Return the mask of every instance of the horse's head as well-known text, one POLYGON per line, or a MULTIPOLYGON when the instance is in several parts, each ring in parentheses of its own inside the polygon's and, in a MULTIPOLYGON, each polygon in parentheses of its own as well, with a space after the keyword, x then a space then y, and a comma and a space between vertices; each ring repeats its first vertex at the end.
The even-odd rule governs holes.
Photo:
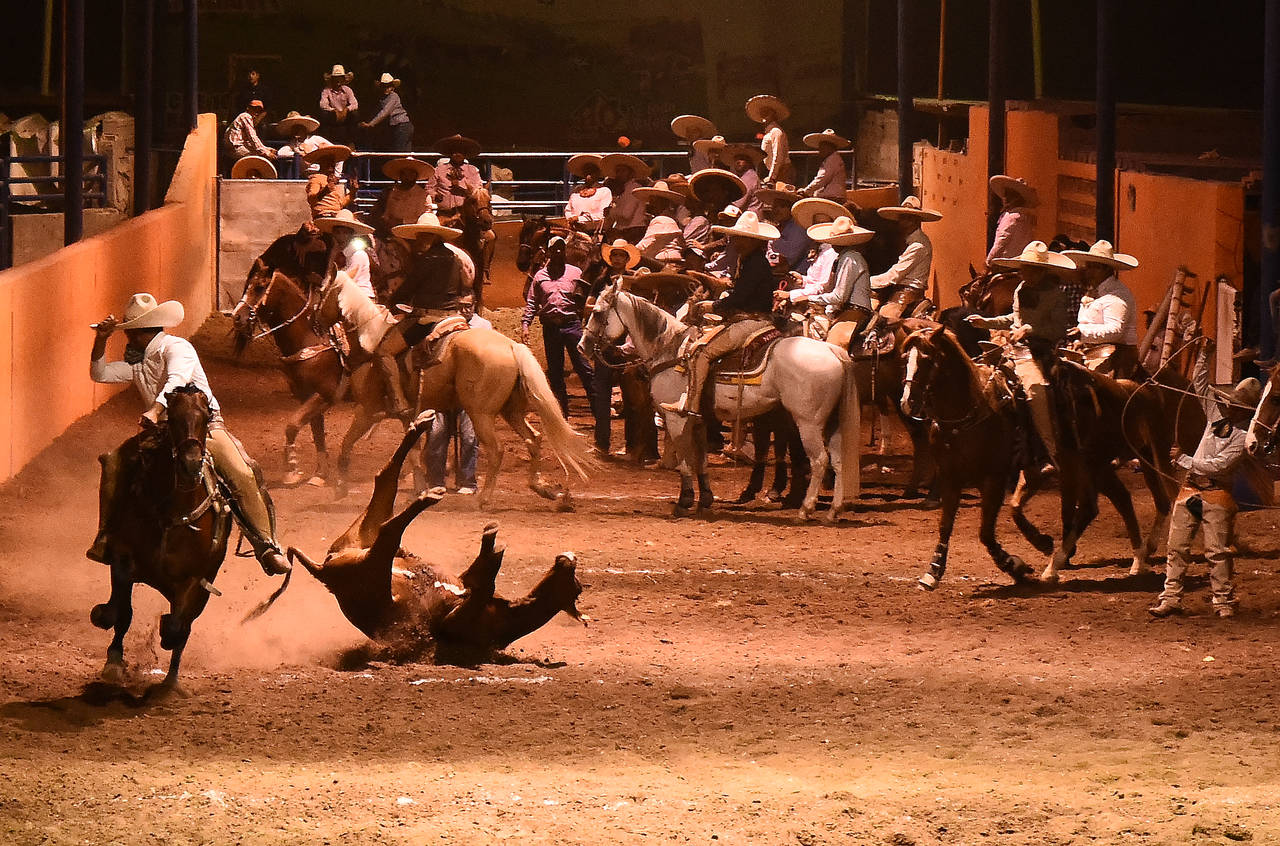
POLYGON ((907 416, 918 421, 925 418, 924 404, 937 366, 937 348, 935 335, 946 330, 936 326, 927 326, 911 332, 903 342, 902 353, 906 363, 905 368, 903 388, 900 404, 902 412, 907 416))
POLYGON ((1273 449, 1276 443, 1277 426, 1280 421, 1280 364, 1276 364, 1272 369, 1263 390, 1259 405, 1250 423, 1246 438, 1246 449, 1252 456, 1273 449))
POLYGON ((270 272, 264 267, 255 266, 255 270, 251 272, 241 299, 232 313, 237 335, 237 352, 252 339, 255 326, 260 323, 268 325, 270 331, 280 328, 282 318, 288 315, 298 316, 307 306, 307 298, 298 284, 280 270, 270 272))
POLYGON ((597 298, 589 314, 579 346, 580 351, 590 358, 602 345, 612 345, 620 342, 626 333, 626 328, 617 309, 619 291, 616 285, 611 284, 605 287, 597 298))
POLYGON ((166 395, 167 407, 167 428, 177 465, 183 475, 192 480, 199 476, 206 456, 206 442, 211 414, 208 397, 195 385, 189 384, 174 389, 166 395))
POLYGON ((259 259, 254 264, 249 273, 242 296, 232 312, 236 336, 236 355, 240 354, 251 339, 254 326, 258 318, 258 310, 265 301, 272 277, 271 273, 259 259))
POLYGON ((516 263, 517 269, 523 272, 528 272, 532 265, 534 257, 538 250, 545 246, 550 236, 550 225, 544 216, 527 218, 522 225, 519 235, 516 263))

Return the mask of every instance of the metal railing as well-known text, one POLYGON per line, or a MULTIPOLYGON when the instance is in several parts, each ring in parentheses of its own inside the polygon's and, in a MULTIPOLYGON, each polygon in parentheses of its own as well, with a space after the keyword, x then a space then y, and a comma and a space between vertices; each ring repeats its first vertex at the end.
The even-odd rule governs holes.
MULTIPOLYGON (((67 176, 14 176, 11 169, 14 164, 65 164, 63 157, 46 155, 14 156, 8 154, 8 138, 0 139, 0 270, 11 267, 13 258, 12 203, 44 203, 54 200, 63 200, 64 194, 60 191, 13 195, 12 186, 25 184, 42 186, 48 184, 59 185, 67 176)), ((106 156, 87 154, 82 158, 87 169, 81 176, 86 186, 96 186, 98 190, 86 190, 83 195, 85 202, 100 205, 105 204, 106 168, 106 156)))

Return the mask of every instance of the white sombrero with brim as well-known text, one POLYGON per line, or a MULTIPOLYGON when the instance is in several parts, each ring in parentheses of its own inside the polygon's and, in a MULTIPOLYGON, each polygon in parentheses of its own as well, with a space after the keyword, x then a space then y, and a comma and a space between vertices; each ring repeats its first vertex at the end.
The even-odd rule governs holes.
POLYGON ((774 113, 774 119, 778 121, 786 120, 790 115, 790 111, 786 104, 779 98, 773 95, 761 94, 752 97, 746 101, 745 110, 748 117, 752 120, 758 122, 764 122, 763 111, 767 108, 772 109, 774 113))
POLYGON ((676 203, 682 203, 686 196, 681 193, 671 189, 665 180, 659 180, 651 186, 636 188, 633 192, 634 196, 643 201, 654 199, 664 199, 676 203))
POLYGON ((430 210, 421 215, 415 223, 396 225, 392 230, 394 235, 407 241, 411 241, 421 234, 434 234, 447 241, 455 240, 463 234, 461 230, 442 225, 436 214, 430 210))
POLYGON ((601 157, 600 168, 603 175, 610 178, 614 177, 619 166, 625 165, 631 167, 634 177, 647 177, 651 171, 650 167, 637 157, 633 155, 624 153, 611 153, 601 157))
POLYGON ((303 160, 309 164, 320 164, 331 159, 336 163, 344 161, 351 157, 353 150, 348 146, 332 144, 317 148, 303 155, 303 160))
POLYGON ((360 234, 368 234, 373 232, 375 228, 356 219, 351 209, 341 209, 331 216, 321 217, 314 220, 314 225, 322 231, 332 233, 336 228, 346 227, 360 234))
POLYGON ((342 64, 334 64, 330 72, 326 72, 324 75, 325 80, 330 82, 336 79, 340 78, 345 82, 349 82, 354 78, 354 74, 346 71, 342 64))
POLYGON ((1061 253, 1072 260, 1078 268, 1083 269, 1088 264, 1102 264, 1117 270, 1133 269, 1140 265, 1135 256, 1115 252, 1113 245, 1107 240, 1098 240, 1087 251, 1077 250, 1065 250, 1061 253))
POLYGON ((250 155, 241 158, 234 163, 231 170, 231 179, 273 179, 277 177, 277 171, 273 163, 265 157, 254 155, 250 155))
POLYGON ((702 138, 693 142, 692 146, 697 153, 709 157, 711 152, 724 150, 729 146, 722 135, 717 135, 707 138, 702 138))
POLYGON ((584 179, 586 175, 586 166, 593 164, 598 171, 603 157, 597 154, 585 153, 580 153, 570 157, 565 165, 571 174, 584 179))
POLYGON ((778 182, 764 184, 756 190, 755 197, 763 202, 770 203, 781 201, 793 204, 801 198, 796 187, 787 183, 778 182))
POLYGON ((276 123, 276 131, 283 137, 292 137, 296 134, 295 130, 301 128, 304 135, 310 135, 318 129, 319 121, 312 117, 306 115, 302 115, 296 111, 291 111, 287 116, 276 123))
POLYGON ((398 88, 401 84, 401 80, 394 77, 388 72, 384 72, 378 80, 378 85, 388 85, 394 88, 398 88))
POLYGON ((803 138, 803 143, 813 149, 818 149, 820 144, 825 143, 829 143, 835 146, 837 150, 843 150, 852 147, 852 142, 848 139, 838 134, 832 129, 827 129, 822 132, 817 132, 806 134, 803 138))
POLYGON ((825 215, 832 220, 825 222, 833 222, 843 217, 852 218, 852 213, 845 206, 828 199, 815 197, 802 199, 793 204, 791 212, 794 219, 806 230, 817 223, 816 216, 825 215))
POLYGON ((397 157, 385 162, 382 167, 383 174, 389 178, 399 181, 402 170, 409 169, 415 171, 415 181, 427 181, 434 175, 435 169, 431 164, 412 157, 397 157))
POLYGON ((166 329, 179 325, 184 319, 185 315, 183 304, 173 299, 159 304, 151 293, 137 293, 132 296, 124 311, 124 321, 115 327, 120 330, 149 329, 153 328, 166 329))
POLYGON ((686 114, 678 116, 671 121, 671 128, 675 135, 683 140, 690 142, 711 137, 716 134, 716 128, 713 122, 704 117, 686 114))
POLYGON ((1010 193, 1016 194, 1023 200, 1023 204, 1029 207, 1037 205, 1038 199, 1036 191, 1024 179, 1011 177, 1003 174, 998 174, 990 177, 989 184, 990 190, 1003 199, 1007 201, 1010 193))
POLYGON ((602 258, 608 263, 611 253, 618 251, 625 252, 628 257, 626 268, 631 269, 638 265, 641 259, 641 255, 637 247, 623 239, 618 239, 610 244, 602 244, 600 249, 602 258))
POLYGON ((733 202, 745 196, 747 189, 741 178, 729 171, 717 168, 705 168, 694 173, 689 179, 689 183, 694 194, 698 199, 708 202, 716 198, 706 196, 709 186, 718 184, 727 189, 729 202, 733 202))
POLYGON ((875 231, 859 227, 851 217, 840 217, 832 222, 814 224, 806 228, 807 236, 813 240, 837 246, 851 246, 861 244, 870 240, 875 236, 875 231))
POLYGON ((1000 258, 992 260, 991 264, 998 267, 1012 269, 1020 269, 1030 267, 1055 268, 1069 270, 1077 270, 1076 265, 1071 259, 1061 254, 1049 250, 1045 242, 1037 240, 1029 243, 1020 255, 1013 258, 1000 258))
POLYGON ((759 240, 772 240, 780 237, 779 230, 771 224, 760 220, 755 212, 747 211, 741 213, 733 225, 729 226, 716 225, 712 227, 713 232, 730 236, 744 237, 759 240))
POLYGON ((914 196, 908 196, 899 206, 888 206, 877 209, 877 214, 885 219, 898 220, 905 218, 913 218, 925 222, 939 221, 943 215, 935 210, 923 208, 920 199, 914 196))

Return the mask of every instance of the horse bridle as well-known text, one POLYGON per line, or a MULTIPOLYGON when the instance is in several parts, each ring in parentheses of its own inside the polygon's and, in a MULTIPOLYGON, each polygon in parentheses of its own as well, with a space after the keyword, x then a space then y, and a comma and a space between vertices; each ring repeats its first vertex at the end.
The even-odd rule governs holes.
MULTIPOLYGON (((298 320, 314 306, 309 295, 301 308, 296 314, 273 327, 268 328, 257 334, 252 336, 251 340, 257 340, 270 335, 290 325, 298 320)), ((251 326, 259 322, 257 312, 259 307, 245 304, 251 326)), ((266 288, 270 288, 271 282, 266 288)))
MULTIPOLYGON (((984 409, 976 407, 960 418, 942 418, 929 414, 930 400, 933 392, 934 380, 930 379, 919 391, 920 405, 923 415, 919 417, 907 414, 914 422, 930 422, 950 431, 952 435, 971 428, 996 413, 991 407, 984 409)), ((903 385, 904 392, 915 389, 916 381, 914 374, 904 378, 903 385)), ((908 352, 920 352, 918 346, 908 352)), ((994 371, 991 378, 994 379, 994 371)))

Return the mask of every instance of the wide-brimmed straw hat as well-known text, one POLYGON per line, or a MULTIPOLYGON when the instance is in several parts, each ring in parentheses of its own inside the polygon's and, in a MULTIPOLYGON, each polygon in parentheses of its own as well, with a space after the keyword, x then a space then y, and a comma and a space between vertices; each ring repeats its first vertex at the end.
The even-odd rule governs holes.
POLYGON ((1098 240, 1087 251, 1079 250, 1065 250, 1061 253, 1072 260, 1078 268, 1083 269, 1088 264, 1101 264, 1116 270, 1134 269, 1140 265, 1135 256, 1115 252, 1113 245, 1108 240, 1098 240))
POLYGON ((481 145, 475 140, 459 134, 455 134, 436 141, 436 148, 443 156, 451 156, 456 152, 460 152, 467 158, 474 158, 481 153, 481 145))
POLYGON ((669 174, 665 177, 667 189, 681 195, 683 201, 693 197, 693 191, 687 177, 683 174, 677 173, 669 174))
POLYGON ((302 159, 309 164, 322 164, 328 161, 341 162, 351 157, 353 150, 348 146, 331 144, 317 148, 304 154, 302 159))
POLYGON ((825 143, 833 144, 838 151, 852 147, 852 142, 848 139, 838 134, 832 129, 827 129, 821 132, 809 133, 803 136, 803 143, 813 149, 818 149, 820 144, 825 143))
POLYGON ((378 81, 378 85, 388 85, 394 88, 398 88, 401 84, 401 80, 394 77, 388 72, 383 72, 378 81))
POLYGON ((319 121, 310 116, 302 115, 296 111, 290 111, 287 116, 276 123, 276 131, 283 137, 293 137, 295 130, 302 129, 304 135, 309 135, 315 132, 319 126, 319 121))
POLYGON ((780 121, 787 119, 790 115, 790 111, 787 105, 778 97, 768 94, 760 94, 752 97, 746 101, 745 110, 748 117, 752 120, 758 122, 764 122, 763 111, 767 108, 772 109, 774 113, 774 119, 780 121))
POLYGON ((740 214, 732 226, 716 225, 712 227, 713 232, 730 236, 745 237, 760 240, 772 240, 781 236, 778 229, 770 223, 760 220, 756 213, 751 211, 747 211, 740 214))
POLYGON ((718 185, 725 189, 728 193, 728 201, 733 202, 745 196, 747 190, 744 182, 736 175, 729 171, 717 168, 705 168, 694 173, 689 180, 694 195, 705 202, 709 202, 713 197, 708 196, 713 186, 718 185))
POLYGON ((641 260, 641 255, 637 247, 623 239, 618 239, 610 244, 602 244, 600 250, 602 259, 607 263, 609 262, 610 254, 616 251, 621 251, 626 253, 628 257, 626 268, 631 269, 637 266, 641 260))
POLYGON ((1256 408, 1261 400, 1262 386, 1258 379, 1251 377, 1240 380, 1234 387, 1213 387, 1213 393, 1219 403, 1235 407, 1239 411, 1256 408))
POLYGON ((395 236, 411 242, 420 234, 435 234, 447 241, 455 240, 463 234, 461 230, 442 225, 436 214, 430 210, 421 215, 415 223, 397 225, 391 230, 395 236))
POLYGON ((754 167, 758 167, 763 161, 765 155, 758 145, 739 142, 735 142, 727 145, 724 150, 724 154, 721 158, 726 158, 731 161, 739 157, 745 157, 749 159, 754 167))
POLYGON ((813 197, 802 199, 793 204, 791 212, 794 219, 806 230, 817 222, 815 217, 822 215, 830 216, 832 222, 843 217, 853 218, 852 213, 844 206, 829 199, 813 197))
POLYGON ((331 82, 335 79, 341 79, 345 83, 349 83, 354 78, 354 74, 346 71, 342 64, 333 64, 331 71, 324 73, 324 80, 331 82))
POLYGON ((1029 243, 1019 256, 1012 258, 999 258, 991 261, 992 265, 1003 268, 1020 269, 1027 267, 1037 267, 1075 270, 1076 266, 1071 259, 1061 254, 1049 250, 1045 242, 1037 240, 1029 243))
POLYGON ((635 177, 647 177, 651 171, 649 166, 636 156, 624 153, 611 153, 601 157, 600 168, 603 175, 609 178, 616 176, 617 168, 622 165, 626 165, 630 167, 635 177))
POLYGON ((871 240, 875 234, 874 230, 862 228, 850 217, 840 217, 832 222, 813 224, 806 229, 809 239, 837 246, 851 246, 861 244, 871 240))
POLYGON ((580 178, 584 178, 586 174, 585 169, 587 165, 593 165, 599 170, 602 157, 598 154, 584 153, 572 155, 568 160, 566 166, 570 173, 580 178))
POLYGON ((714 151, 721 151, 726 149, 728 145, 723 136, 719 135, 712 136, 714 137, 703 138, 694 141, 692 145, 694 150, 704 156, 709 156, 714 151))
POLYGON ((1003 174, 998 174, 991 177, 989 181, 990 190, 1007 202, 1010 194, 1016 194, 1022 201, 1022 205, 1030 207, 1038 204, 1038 197, 1036 191, 1024 179, 1011 177, 1003 174))
POLYGON ((680 204, 685 198, 683 194, 670 188, 666 180, 658 180, 651 186, 636 188, 633 192, 636 197, 644 202, 653 199, 663 199, 680 204))
POLYGON ((763 184, 755 193, 755 197, 766 203, 772 203, 780 200, 792 204, 802 198, 795 186, 787 183, 777 182, 763 184))
POLYGON ((411 157, 396 157, 385 162, 382 167, 382 173, 389 178, 398 181, 403 170, 410 169, 415 172, 415 181, 427 181, 434 175, 435 169, 430 163, 411 157))
POLYGON ((185 316, 183 305, 174 299, 160 304, 151 293, 134 293, 125 308, 122 322, 115 327, 121 330, 160 328, 165 329, 180 325, 185 316))
POLYGON ((233 164, 231 174, 231 179, 273 179, 277 177, 277 171, 273 163, 265 157, 254 155, 242 157, 233 164))
POLYGON ((314 222, 315 226, 324 232, 331 232, 338 227, 346 227, 359 234, 371 234, 375 228, 357 220, 350 209, 341 209, 331 216, 317 218, 314 222))
POLYGON ((716 134, 716 128, 713 122, 706 118, 701 116, 685 114, 678 116, 671 121, 671 128, 677 137, 689 142, 707 138, 716 134))
POLYGON ((939 221, 943 215, 935 210, 923 208, 919 197, 909 196, 899 205, 882 207, 877 210, 877 214, 883 218, 894 220, 899 220, 905 218, 913 218, 925 222, 939 221))

